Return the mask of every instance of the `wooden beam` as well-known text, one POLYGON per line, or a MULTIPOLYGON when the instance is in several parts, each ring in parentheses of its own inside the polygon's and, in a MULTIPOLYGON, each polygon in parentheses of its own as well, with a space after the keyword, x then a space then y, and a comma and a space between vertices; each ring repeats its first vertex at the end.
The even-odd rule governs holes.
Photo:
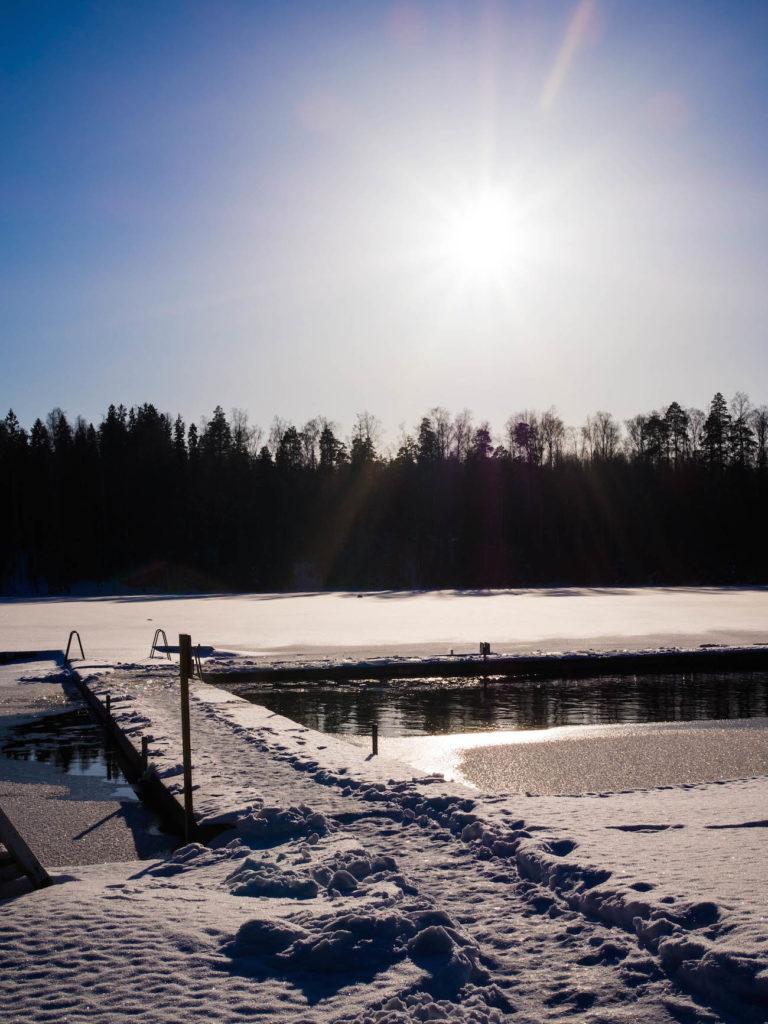
POLYGON ((633 675, 686 672, 768 671, 768 644, 750 648, 705 648, 689 650, 515 655, 461 656, 392 661, 380 660, 317 665, 290 664, 206 672, 206 681, 214 685, 241 682, 356 681, 370 679, 409 679, 439 677, 502 677, 508 682, 529 678, 581 678, 605 675, 633 675))
POLYGON ((1 807, 0 808, 0 840, 25 873, 39 889, 51 884, 51 879, 45 869, 31 850, 1 807))

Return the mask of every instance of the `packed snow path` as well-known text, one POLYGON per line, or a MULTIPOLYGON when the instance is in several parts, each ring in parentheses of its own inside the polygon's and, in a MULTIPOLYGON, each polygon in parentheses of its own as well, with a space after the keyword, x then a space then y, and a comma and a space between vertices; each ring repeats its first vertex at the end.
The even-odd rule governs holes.
MULTIPOLYGON (((117 899, 135 963, 150 971, 153 1009, 109 997, 104 979, 95 1014, 77 1016, 71 970, 67 980, 69 1021, 175 1020, 180 1012, 204 1011, 207 1020, 240 1020, 272 1011, 285 1020, 392 1020, 444 1019, 491 1020, 511 1014, 523 1022, 558 1020, 572 1016, 595 1021, 740 1021, 764 1019, 750 999, 765 999, 765 949, 718 948, 720 909, 711 901, 648 895, 653 885, 626 872, 612 889, 610 869, 582 864, 562 828, 536 825, 538 803, 523 799, 479 798, 469 790, 427 778, 413 782, 406 766, 366 759, 365 753, 208 687, 193 688, 192 721, 196 809, 205 820, 232 823, 240 840, 216 853, 180 851, 167 866, 104 883, 96 873, 86 878, 89 960, 115 970, 121 943, 105 934, 117 899), (404 961, 397 939, 383 945, 377 962, 359 962, 356 977, 333 981, 342 960, 348 973, 360 951, 328 940, 350 929, 406 929, 399 938, 417 946, 404 961), (294 939, 285 952, 272 953, 311 973, 300 984, 263 969, 264 946, 294 939), (260 899, 228 901, 217 891, 234 868, 236 894, 260 899), (283 940, 266 923, 264 903, 279 904, 283 940), (151 920, 159 886, 165 909, 159 935, 151 920), (173 979, 191 969, 182 962, 186 951, 196 959, 192 986, 173 979), (328 922, 325 889, 336 896, 328 922), (435 922, 408 938, 409 930, 428 920, 435 922), (312 971, 332 972, 324 985, 312 971), (357 910, 356 926, 342 914, 357 910), (441 955, 451 970, 434 968, 441 955), (220 978, 224 962, 232 975, 220 978), (368 996, 358 991, 362 976, 368 996)), ((178 710, 174 670, 137 668, 93 680, 94 689, 111 692, 117 720, 127 729, 153 734, 152 759, 170 784, 179 775, 178 710)), ((13 989, 18 1020, 62 1019, 38 1015, 46 994, 27 979, 13 989)), ((21 940, 27 910, 12 912, 3 939, 22 944, 13 961, 21 967, 31 940, 21 940)), ((43 925, 53 946, 61 947, 61 923, 43 925)))

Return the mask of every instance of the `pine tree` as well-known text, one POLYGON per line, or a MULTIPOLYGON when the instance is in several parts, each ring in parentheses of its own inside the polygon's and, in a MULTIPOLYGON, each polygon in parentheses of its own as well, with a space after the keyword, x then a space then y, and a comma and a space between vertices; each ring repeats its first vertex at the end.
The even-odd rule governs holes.
POLYGON ((417 446, 417 461, 420 463, 428 463, 437 461, 439 454, 436 433, 431 418, 425 415, 420 422, 416 444, 417 446))
POLYGON ((174 422, 173 433, 173 445, 175 456, 180 463, 186 461, 187 451, 185 436, 185 425, 181 416, 178 414, 174 422))
POLYGON ((34 422, 30 435, 30 446, 32 451, 41 455, 50 455, 51 451, 51 444, 49 431, 39 417, 34 422))
POLYGON ((667 433, 669 456, 672 462, 677 465, 689 451, 690 444, 689 431, 690 420, 688 414, 677 402, 673 401, 666 410, 665 419, 667 433))
POLYGON ((285 430, 279 444, 275 460, 276 467, 285 470, 294 470, 300 468, 303 463, 303 452, 301 440, 297 429, 293 426, 289 426, 285 430))
POLYGON ((731 419, 726 402, 722 394, 718 392, 714 396, 710 405, 709 413, 703 427, 702 446, 706 461, 714 467, 721 467, 725 465, 728 451, 728 442, 731 419))
POLYGON ((232 447, 232 436, 230 426, 221 406, 217 405, 211 419, 206 425, 200 440, 200 451, 202 456, 216 462, 221 462, 230 454, 232 447))
POLYGON ((319 467, 326 471, 340 465, 345 461, 346 453, 345 446, 335 435, 331 424, 326 423, 321 431, 319 438, 319 467))
POLYGON ((493 443, 489 424, 485 421, 475 430, 471 450, 471 459, 479 461, 483 461, 491 457, 493 450, 493 443))
POLYGON ((193 423, 189 425, 187 436, 187 449, 190 462, 194 462, 197 460, 199 453, 199 434, 197 426, 193 423))

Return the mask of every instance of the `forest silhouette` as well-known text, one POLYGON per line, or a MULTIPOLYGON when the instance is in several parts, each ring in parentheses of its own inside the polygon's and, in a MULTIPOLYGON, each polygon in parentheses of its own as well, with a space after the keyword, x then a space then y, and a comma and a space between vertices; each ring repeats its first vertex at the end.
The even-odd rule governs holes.
POLYGON ((276 418, 266 436, 238 409, 228 417, 219 406, 198 428, 147 403, 130 409, 112 404, 98 426, 55 409, 26 430, 11 410, 0 424, 1 525, 0 580, 4 593, 65 593, 75 586, 169 591, 400 588, 480 588, 531 585, 693 584, 764 583, 768 578, 768 412, 739 391, 729 403, 718 392, 706 412, 677 404, 621 422, 599 411, 577 429, 566 426, 554 410, 511 415, 499 437, 465 411, 456 415, 435 407, 388 449, 382 449, 380 423, 370 413, 359 414, 350 436, 343 440, 334 424, 319 416, 298 427, 276 418))

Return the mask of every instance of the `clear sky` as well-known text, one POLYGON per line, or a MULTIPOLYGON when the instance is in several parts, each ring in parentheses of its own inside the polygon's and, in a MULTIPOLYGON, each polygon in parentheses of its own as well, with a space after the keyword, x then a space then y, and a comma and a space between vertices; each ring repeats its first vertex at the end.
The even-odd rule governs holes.
POLYGON ((276 414, 300 422, 320 412, 348 427, 359 409, 376 412, 392 435, 431 406, 466 407, 499 426, 514 410, 555 406, 570 423, 601 407, 623 417, 672 401, 705 406, 714 391, 747 390, 756 402, 768 402, 768 60, 768 3, 743 0, 567 0, 303 3, 220 0, 5 0, 0 6, 0 408, 14 407, 25 424, 55 405, 97 419, 111 402, 151 402, 195 420, 219 404, 244 408, 263 426, 276 414))

